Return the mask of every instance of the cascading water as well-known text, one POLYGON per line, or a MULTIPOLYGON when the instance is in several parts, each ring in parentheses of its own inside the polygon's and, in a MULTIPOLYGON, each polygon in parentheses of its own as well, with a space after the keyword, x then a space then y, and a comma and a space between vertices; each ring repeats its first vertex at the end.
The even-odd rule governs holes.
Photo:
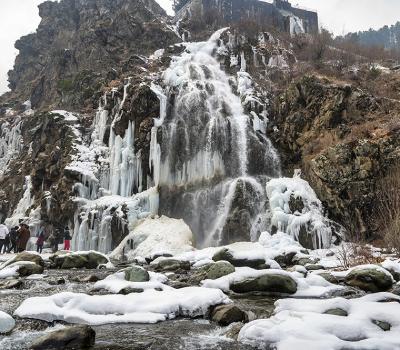
MULTIPOLYGON (((181 56, 174 58, 169 68, 164 74, 165 91, 172 106, 161 127, 162 134, 160 188, 160 212, 170 216, 183 218, 194 232, 199 246, 208 246, 240 240, 248 240, 257 235, 255 221, 260 223, 259 212, 265 212, 262 204, 265 199, 264 186, 260 185, 259 180, 265 183, 265 177, 279 174, 279 166, 276 170, 274 165, 279 164, 278 156, 266 136, 256 137, 264 131, 260 119, 253 118, 258 127, 249 128, 250 119, 244 112, 241 99, 232 89, 232 81, 223 70, 215 55, 216 51, 222 48, 221 34, 227 29, 220 29, 206 42, 188 43, 185 51, 181 56), (254 139, 263 141, 264 162, 275 163, 270 172, 263 172, 249 176, 249 156, 257 152, 248 142, 254 139), (253 203, 248 199, 250 192, 253 196, 253 203)), ((243 54, 241 60, 241 71, 247 69, 243 54)))

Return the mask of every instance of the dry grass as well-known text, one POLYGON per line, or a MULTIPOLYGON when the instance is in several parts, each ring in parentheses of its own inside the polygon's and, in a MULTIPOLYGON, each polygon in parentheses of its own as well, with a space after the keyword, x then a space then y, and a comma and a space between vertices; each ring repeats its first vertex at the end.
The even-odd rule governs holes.
POLYGON ((377 229, 381 232, 388 249, 391 250, 398 255, 400 255, 400 164, 393 167, 382 180, 378 183, 376 193, 377 202, 376 207, 376 217, 375 222, 377 229))
POLYGON ((363 243, 348 243, 341 246, 337 253, 337 257, 340 263, 341 269, 348 269, 355 266, 359 265, 368 264, 378 264, 384 261, 384 258, 375 254, 371 246, 363 243))

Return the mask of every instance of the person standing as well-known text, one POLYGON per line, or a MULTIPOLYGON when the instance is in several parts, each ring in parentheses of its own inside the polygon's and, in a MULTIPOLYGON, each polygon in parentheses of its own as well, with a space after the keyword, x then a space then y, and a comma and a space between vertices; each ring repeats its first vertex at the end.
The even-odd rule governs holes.
POLYGON ((3 219, 0 225, 0 254, 2 253, 2 249, 5 244, 6 238, 9 233, 8 227, 4 225, 4 221, 3 219))
POLYGON ((8 252, 10 244, 10 233, 7 233, 6 236, 4 244, 3 253, 4 254, 6 254, 8 252))
POLYGON ((10 234, 10 246, 8 250, 8 254, 9 253, 12 251, 15 253, 17 253, 17 244, 18 232, 19 228, 20 227, 16 226, 12 228, 11 227, 10 234))
POLYGON ((26 247, 28 242, 30 238, 30 234, 29 227, 28 225, 23 223, 18 231, 18 252, 22 252, 26 250, 26 247))
POLYGON ((42 252, 43 246, 45 238, 44 232, 42 228, 41 227, 37 236, 37 240, 36 243, 37 247, 37 251, 40 255, 42 252))
POLYGON ((71 238, 70 232, 68 226, 66 226, 64 230, 64 250, 70 250, 70 243, 72 236, 71 238))

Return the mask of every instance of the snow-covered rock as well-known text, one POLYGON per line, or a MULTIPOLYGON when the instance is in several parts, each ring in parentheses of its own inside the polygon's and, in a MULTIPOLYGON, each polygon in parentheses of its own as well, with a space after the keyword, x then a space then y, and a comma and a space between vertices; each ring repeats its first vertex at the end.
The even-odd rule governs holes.
POLYGON ((120 259, 125 253, 129 260, 138 256, 143 257, 153 257, 157 255, 169 254, 174 255, 193 250, 193 235, 188 225, 181 219, 174 219, 164 216, 155 218, 149 217, 142 221, 121 243, 112 253, 110 257, 120 259))
POLYGON ((241 329, 238 339, 243 342, 266 345, 271 345, 278 350, 286 350, 299 349, 318 350, 322 349, 331 350, 348 349, 361 350, 392 350, 400 347, 400 297, 387 293, 378 293, 351 300, 340 298, 324 300, 284 299, 275 302, 275 314, 272 318, 252 321, 241 329), (326 313, 329 310, 340 309, 346 312, 348 316, 342 316, 326 313), (381 327, 384 322, 387 327, 389 331, 384 331, 381 327), (394 300, 390 302, 380 302, 388 299, 394 300))
POLYGON ((35 297, 26 299, 17 309, 14 314, 18 317, 39 319, 49 322, 60 320, 71 323, 79 323, 95 325, 110 323, 155 323, 180 316, 189 317, 204 316, 207 312, 209 307, 230 302, 229 298, 219 289, 210 289, 198 287, 188 287, 180 289, 169 289, 161 291, 146 290, 142 293, 133 293, 126 295, 105 295, 91 296, 84 294, 65 292, 46 297, 35 297))
POLYGON ((11 331, 14 327, 15 326, 15 322, 13 318, 11 316, 4 312, 0 311, 0 333, 7 333, 11 331))

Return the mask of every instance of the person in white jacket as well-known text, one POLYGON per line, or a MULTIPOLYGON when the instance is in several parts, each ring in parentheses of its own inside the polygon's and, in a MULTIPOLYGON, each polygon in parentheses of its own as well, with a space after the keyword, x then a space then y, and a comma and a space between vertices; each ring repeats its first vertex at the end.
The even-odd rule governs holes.
POLYGON ((1 254, 3 246, 4 246, 6 239, 7 235, 9 234, 9 230, 8 230, 7 226, 4 225, 3 222, 0 225, 0 254, 1 254))

